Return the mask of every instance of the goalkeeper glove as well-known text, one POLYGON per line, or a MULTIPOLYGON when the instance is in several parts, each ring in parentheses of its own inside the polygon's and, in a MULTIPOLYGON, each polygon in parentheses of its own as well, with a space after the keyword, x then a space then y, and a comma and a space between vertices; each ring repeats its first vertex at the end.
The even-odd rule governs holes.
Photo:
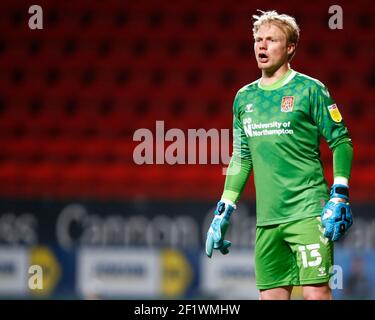
POLYGON ((349 195, 348 186, 339 184, 334 184, 331 189, 330 195, 330 199, 327 203, 322 212, 321 217, 322 224, 325 229, 324 236, 333 241, 339 240, 347 231, 353 223, 353 219, 351 210, 349 202, 349 195))
POLYGON ((231 246, 231 242, 224 239, 225 234, 229 226, 229 221, 232 214, 236 206, 225 201, 219 201, 215 211, 215 215, 207 233, 206 243, 205 247, 207 256, 211 258, 213 250, 214 249, 220 250, 221 254, 226 254, 230 251, 227 249, 231 246))

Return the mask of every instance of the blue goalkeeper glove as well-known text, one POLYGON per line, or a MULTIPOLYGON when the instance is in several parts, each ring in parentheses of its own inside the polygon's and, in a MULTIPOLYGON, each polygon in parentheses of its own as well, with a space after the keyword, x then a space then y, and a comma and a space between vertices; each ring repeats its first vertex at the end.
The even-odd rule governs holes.
POLYGON ((219 201, 216 208, 214 218, 211 224, 207 233, 206 243, 205 248, 207 256, 211 258, 213 250, 214 249, 220 250, 221 253, 225 255, 229 252, 228 248, 231 246, 231 242, 224 239, 225 234, 229 226, 229 221, 232 214, 235 208, 235 206, 222 201, 219 201))
POLYGON ((353 219, 351 209, 349 203, 349 194, 348 187, 344 185, 338 184, 334 184, 331 189, 330 195, 330 199, 327 203, 322 212, 321 217, 322 224, 325 229, 324 236, 330 240, 335 241, 339 240, 347 231, 351 227, 353 223, 353 219))

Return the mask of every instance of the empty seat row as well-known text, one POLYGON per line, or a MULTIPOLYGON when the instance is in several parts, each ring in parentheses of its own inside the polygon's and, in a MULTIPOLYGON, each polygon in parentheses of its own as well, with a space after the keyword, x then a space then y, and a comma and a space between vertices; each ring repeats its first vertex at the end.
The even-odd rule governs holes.
MULTIPOLYGON (((30 165, 10 163, 6 164, 0 163, 0 192, 1 196, 24 197, 40 197, 47 196, 57 198, 80 198, 84 197, 101 198, 136 197, 142 196, 153 197, 164 197, 182 199, 189 197, 198 197, 202 200, 212 198, 221 192, 225 177, 222 173, 223 165, 210 166, 200 165, 147 165, 139 166, 116 163, 110 165, 81 163, 62 164, 44 163, 30 165)), ((362 167, 354 166, 352 171, 351 188, 351 201, 362 201, 369 198, 374 191, 375 171, 372 163, 362 167)), ((332 183, 332 166, 325 166, 325 173, 328 183, 332 183)), ((254 187, 250 182, 246 193, 254 198, 254 187)))

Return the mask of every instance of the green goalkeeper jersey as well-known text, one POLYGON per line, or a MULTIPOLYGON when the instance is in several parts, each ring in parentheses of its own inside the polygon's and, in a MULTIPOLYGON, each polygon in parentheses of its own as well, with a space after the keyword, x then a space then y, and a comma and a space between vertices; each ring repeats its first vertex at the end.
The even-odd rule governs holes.
MULTIPOLYGON (((332 150, 342 143, 352 143, 337 106, 324 85, 317 80, 290 69, 282 78, 272 85, 266 87, 261 85, 259 80, 247 85, 238 91, 233 105, 234 119, 234 147, 232 161, 241 161, 249 163, 254 174, 256 194, 257 226, 261 226, 288 222, 302 218, 320 215, 322 208, 328 199, 328 193, 327 184, 324 178, 322 163, 320 159, 320 138, 323 136, 332 150)), ((227 194, 235 194, 226 183, 223 198, 227 194)))

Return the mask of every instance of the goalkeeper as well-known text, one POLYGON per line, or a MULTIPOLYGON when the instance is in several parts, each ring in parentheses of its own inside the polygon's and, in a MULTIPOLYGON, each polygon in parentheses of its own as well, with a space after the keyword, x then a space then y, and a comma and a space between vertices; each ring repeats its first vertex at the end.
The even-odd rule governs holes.
POLYGON ((224 237, 236 205, 252 171, 254 175, 257 217, 255 255, 255 267, 256 285, 260 292, 260 299, 290 299, 292 288, 296 285, 302 286, 304 299, 333 299, 329 283, 333 263, 333 242, 339 240, 352 225, 352 216, 349 203, 349 182, 353 152, 352 144, 338 108, 325 86, 317 80, 290 68, 290 62, 295 54, 299 36, 299 28, 294 18, 274 11, 262 12, 259 16, 254 16, 253 32, 255 57, 262 77, 240 89, 235 98, 233 106, 234 118, 233 122, 234 134, 233 153, 227 173, 224 190, 207 235, 206 252, 210 258, 215 249, 226 255, 230 243, 224 237), (333 153, 334 181, 329 191, 324 177, 319 147, 321 136, 325 139, 333 153))

